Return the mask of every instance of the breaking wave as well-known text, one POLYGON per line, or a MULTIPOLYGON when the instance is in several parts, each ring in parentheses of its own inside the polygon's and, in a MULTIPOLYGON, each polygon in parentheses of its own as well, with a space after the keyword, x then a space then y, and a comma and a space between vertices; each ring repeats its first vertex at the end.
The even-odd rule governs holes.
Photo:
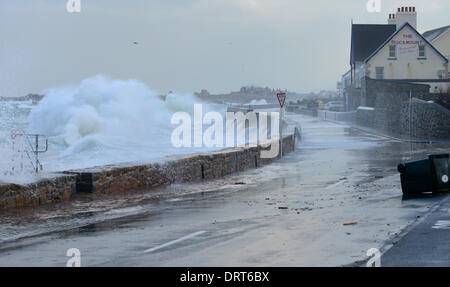
MULTIPOLYGON (((129 161, 138 161, 156 158, 171 154, 187 153, 196 152, 191 147, 189 150, 171 147, 170 136, 174 127, 170 124, 170 118, 174 112, 184 111, 192 115, 194 103, 201 103, 199 99, 189 94, 184 95, 170 94, 164 97, 159 95, 144 84, 136 80, 115 80, 101 75, 81 81, 80 86, 56 88, 45 90, 46 97, 30 112, 28 132, 49 135, 51 146, 59 152, 47 156, 52 158, 53 165, 52 169, 75 168, 129 161)), ((210 110, 224 108, 205 105, 210 110)))

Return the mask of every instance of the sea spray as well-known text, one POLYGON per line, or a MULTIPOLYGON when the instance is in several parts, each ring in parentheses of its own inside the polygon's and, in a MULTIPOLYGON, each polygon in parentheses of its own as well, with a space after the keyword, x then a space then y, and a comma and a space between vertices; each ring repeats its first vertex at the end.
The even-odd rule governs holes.
POLYGON ((7 182, 24 183, 29 182, 35 179, 35 175, 33 173, 33 167, 30 160, 24 151, 27 143, 23 137, 19 138, 14 136, 14 133, 25 130, 28 124, 28 115, 32 107, 31 101, 1 101, 0 104, 0 182, 7 182))
MULTIPOLYGON (((126 162, 151 162, 169 155, 194 153, 222 148, 221 146, 179 147, 172 145, 171 138, 172 131, 177 127, 170 123, 172 116, 178 112, 184 112, 193 117, 195 104, 201 104, 204 115, 211 111, 216 112, 225 117, 226 105, 206 104, 192 94, 179 95, 171 93, 163 97, 138 80, 117 80, 99 75, 83 80, 79 85, 50 88, 41 92, 46 95, 36 107, 30 103, 6 104, 6 111, 15 114, 1 117, 1 123, 5 128, 1 132, 9 137, 12 130, 22 129, 29 133, 44 135, 48 137, 49 145, 48 151, 39 157, 44 169, 41 175, 51 172, 126 162)), ((0 138, 0 154, 4 159, 12 157, 12 143, 0 138)), ((23 181, 28 175, 18 174, 15 179, 10 177, 5 179, 0 173, 0 180, 11 182, 23 181)), ((0 171, 11 171, 11 162, 3 161, 0 167, 0 171)), ((236 129, 247 129, 244 122, 236 129)), ((204 124, 202 127, 204 132, 210 125, 204 124)), ((5 103, 0 103, 0 108, 5 107, 5 103)), ((31 172, 30 177, 36 176, 31 172)))
MULTIPOLYGON (((42 92, 47 96, 30 112, 28 132, 43 134, 49 136, 49 153, 44 156, 48 159, 47 170, 60 170, 131 161, 145 161, 173 154, 191 153, 212 149, 204 148, 176 148, 171 145, 170 138, 171 132, 174 127, 170 122, 173 113, 181 111, 193 114, 194 103, 203 103, 199 99, 190 94, 184 95, 170 94, 165 97, 159 95, 144 84, 136 80, 116 80, 100 75, 82 81, 79 86, 52 88, 42 92)), ((203 104, 205 111, 216 111, 225 114, 225 107, 221 105, 215 105, 203 104)))

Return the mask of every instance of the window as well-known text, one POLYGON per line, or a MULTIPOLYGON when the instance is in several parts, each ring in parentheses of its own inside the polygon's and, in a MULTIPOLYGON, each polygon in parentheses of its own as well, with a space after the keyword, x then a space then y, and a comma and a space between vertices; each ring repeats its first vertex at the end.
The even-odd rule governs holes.
POLYGON ((425 56, 425 45, 419 45, 419 56, 420 58, 424 58, 425 56))
POLYGON ((389 48, 389 57, 392 58, 396 58, 396 45, 390 45, 389 48))
POLYGON ((376 67, 376 79, 384 79, 384 67, 376 67))

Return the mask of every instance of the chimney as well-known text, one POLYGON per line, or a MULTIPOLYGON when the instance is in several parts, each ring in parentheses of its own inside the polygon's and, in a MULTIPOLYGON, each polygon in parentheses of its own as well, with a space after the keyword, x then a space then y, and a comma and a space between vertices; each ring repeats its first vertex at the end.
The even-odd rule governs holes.
POLYGON ((396 23, 395 14, 389 14, 388 24, 395 25, 396 25, 396 23))
POLYGON ((402 8, 398 8, 398 11, 396 15, 394 15, 395 19, 395 24, 397 25, 397 29, 398 29, 404 25, 405 23, 409 23, 410 25, 416 29, 417 29, 417 14, 415 8, 416 7, 400 7, 402 8))

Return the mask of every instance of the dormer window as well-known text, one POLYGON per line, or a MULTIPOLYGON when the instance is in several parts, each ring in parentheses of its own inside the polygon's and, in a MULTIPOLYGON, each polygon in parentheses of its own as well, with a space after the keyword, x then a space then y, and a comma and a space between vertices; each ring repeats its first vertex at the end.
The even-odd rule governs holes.
POLYGON ((419 58, 425 58, 426 54, 425 56, 425 45, 421 44, 420 46, 419 44, 419 58))
POLYGON ((389 45, 389 58, 396 58, 396 45, 389 45))

